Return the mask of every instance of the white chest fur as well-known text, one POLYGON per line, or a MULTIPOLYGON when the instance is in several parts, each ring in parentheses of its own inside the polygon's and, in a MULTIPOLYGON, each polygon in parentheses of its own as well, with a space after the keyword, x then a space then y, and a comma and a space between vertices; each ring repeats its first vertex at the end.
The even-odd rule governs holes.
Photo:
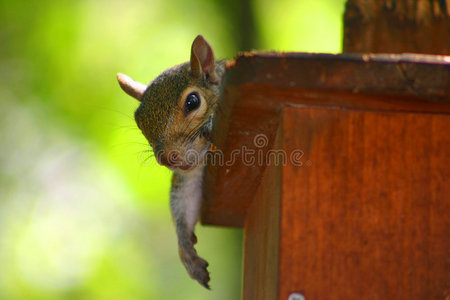
POLYGON ((184 218, 189 232, 193 232, 195 224, 198 221, 202 197, 202 178, 204 166, 201 164, 196 168, 188 173, 179 174, 182 179, 182 182, 177 189, 172 191, 172 196, 176 202, 172 204, 172 212, 175 218, 180 217, 184 218))

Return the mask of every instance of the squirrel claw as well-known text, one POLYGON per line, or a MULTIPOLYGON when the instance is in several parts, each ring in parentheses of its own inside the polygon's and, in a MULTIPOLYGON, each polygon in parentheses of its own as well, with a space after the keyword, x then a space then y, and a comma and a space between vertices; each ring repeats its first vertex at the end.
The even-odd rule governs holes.
POLYGON ((208 283, 207 282, 201 283, 203 282, 199 282, 203 287, 209 290, 211 290, 211 289, 208 283))
POLYGON ((195 249, 192 248, 193 251, 183 252, 185 251, 180 250, 180 255, 182 259, 184 265, 191 278, 195 279, 197 281, 204 287, 207 289, 211 289, 208 283, 210 279, 209 273, 207 269, 208 265, 208 262, 201 258, 196 254, 195 249))
POLYGON ((207 268, 209 264, 204 260, 201 258, 197 256, 192 262, 190 276, 194 279, 198 281, 201 285, 208 289, 210 289, 208 282, 210 281, 210 277, 207 268))

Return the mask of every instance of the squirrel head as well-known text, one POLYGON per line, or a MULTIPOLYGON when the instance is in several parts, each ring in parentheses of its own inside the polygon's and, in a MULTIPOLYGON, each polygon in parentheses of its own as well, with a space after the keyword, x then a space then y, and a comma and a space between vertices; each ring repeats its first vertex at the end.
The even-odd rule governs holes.
POLYGON ((192 43, 190 62, 185 63, 168 69, 162 73, 147 86, 140 83, 123 74, 117 75, 120 86, 128 94, 141 102, 135 113, 135 121, 152 147, 159 164, 164 165, 172 169, 191 170, 201 163, 208 146, 208 137, 212 124, 212 118, 219 99, 219 91, 222 73, 224 68, 222 63, 216 63, 212 48, 200 34, 192 43))

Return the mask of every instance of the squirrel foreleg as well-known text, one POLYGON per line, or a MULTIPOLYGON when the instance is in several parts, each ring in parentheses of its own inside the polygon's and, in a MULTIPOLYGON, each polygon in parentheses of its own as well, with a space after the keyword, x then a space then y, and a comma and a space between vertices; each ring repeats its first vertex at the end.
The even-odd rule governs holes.
POLYGON ((178 241, 179 251, 180 258, 190 276, 199 282, 204 287, 209 289, 208 283, 210 279, 207 269, 208 263, 197 255, 194 245, 197 241, 194 231, 195 224, 198 219, 201 202, 201 187, 203 167, 199 166, 188 173, 174 172, 172 183, 170 202, 172 215, 174 219, 178 241))

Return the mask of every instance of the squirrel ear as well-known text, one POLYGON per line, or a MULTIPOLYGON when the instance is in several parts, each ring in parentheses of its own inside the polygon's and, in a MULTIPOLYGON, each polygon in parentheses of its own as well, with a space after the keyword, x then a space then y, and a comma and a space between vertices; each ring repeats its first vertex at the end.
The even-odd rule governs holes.
POLYGON ((141 101, 143 95, 146 89, 146 86, 134 80, 128 76, 124 74, 118 73, 117 76, 118 81, 120 86, 124 92, 136 99, 140 101, 141 101))
POLYGON ((192 72, 195 77, 200 77, 205 73, 208 81, 213 84, 217 84, 219 81, 216 71, 215 59, 213 50, 206 40, 204 39, 202 35, 198 35, 193 42, 191 49, 191 56, 190 63, 192 72))

